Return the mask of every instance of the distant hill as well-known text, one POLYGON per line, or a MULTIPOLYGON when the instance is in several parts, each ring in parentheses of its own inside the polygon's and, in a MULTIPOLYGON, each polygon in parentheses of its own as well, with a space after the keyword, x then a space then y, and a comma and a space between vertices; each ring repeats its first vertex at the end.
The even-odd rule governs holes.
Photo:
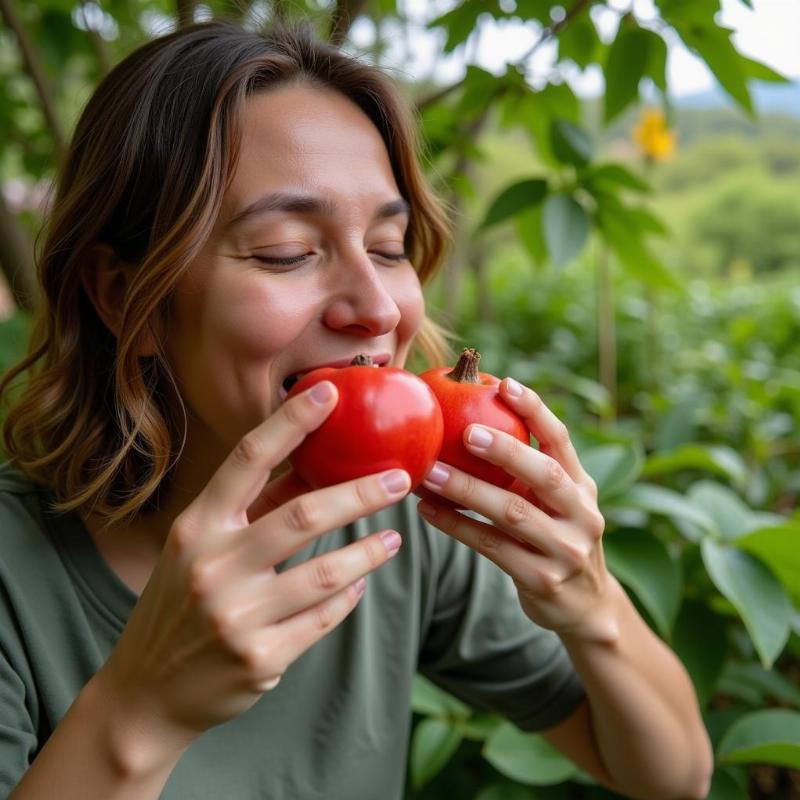
MULTIPOLYGON (((752 95, 757 112, 762 115, 771 114, 779 114, 791 116, 800 119, 800 81, 786 84, 755 83, 751 85, 752 95)), ((678 108, 699 109, 733 107, 736 103, 717 85, 712 89, 677 98, 675 103, 678 108)))

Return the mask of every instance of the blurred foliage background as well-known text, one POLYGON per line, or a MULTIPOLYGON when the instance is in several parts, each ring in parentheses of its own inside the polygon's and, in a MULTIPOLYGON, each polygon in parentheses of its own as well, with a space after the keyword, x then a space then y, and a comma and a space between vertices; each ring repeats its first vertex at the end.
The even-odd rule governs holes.
MULTIPOLYGON (((206 0, 0 0, 0 266, 0 371, 22 355, 35 294, 34 241, 46 212, 50 184, 81 107, 102 75, 143 41, 191 21, 227 16, 255 29, 275 18, 309 20, 323 36, 390 70, 404 86, 424 128, 428 174, 452 211, 457 236, 446 269, 429 291, 430 310, 466 344, 480 349, 486 371, 512 375, 534 387, 570 426, 582 457, 599 485, 608 562, 654 630, 680 654, 695 683, 717 756, 712 798, 800 798, 800 517, 795 510, 800 489, 800 284, 800 101, 782 114, 757 114, 753 98, 784 85, 784 77, 739 52, 719 20, 720 0, 664 0, 627 4, 611 0, 473 0, 415 3, 410 0, 206 0), (666 67, 668 49, 678 41, 706 62, 731 106, 689 109, 674 104, 666 67), (530 34, 530 48, 500 71, 489 71, 477 61, 480 40, 489 25, 522 25, 530 34), (565 78, 599 67, 606 85, 599 100, 579 99, 565 78), (433 46, 426 73, 413 79, 405 68, 417 55, 423 31, 433 46), (445 81, 439 68, 448 54, 460 55, 465 70, 445 81), (553 55, 546 70, 541 67, 543 51, 553 55)), ((492 715, 477 714, 420 678, 412 698, 417 721, 412 739, 407 797, 419 800, 519 800, 612 797, 535 736, 523 735, 492 715)))

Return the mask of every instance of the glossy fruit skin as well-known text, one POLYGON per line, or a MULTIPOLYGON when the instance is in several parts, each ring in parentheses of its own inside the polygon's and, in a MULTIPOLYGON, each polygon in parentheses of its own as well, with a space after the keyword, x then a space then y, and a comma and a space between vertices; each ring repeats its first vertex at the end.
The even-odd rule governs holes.
POLYGON ((463 443, 465 428, 474 422, 508 433, 527 445, 530 444, 530 434, 523 419, 504 403, 499 394, 500 379, 490 374, 481 372, 477 373, 479 383, 460 383, 448 376, 452 369, 446 367, 425 371, 420 377, 434 392, 441 408, 444 421, 444 435, 439 460, 501 488, 508 489, 516 479, 503 469, 471 453, 463 443))
POLYGON ((337 386, 339 398, 336 406, 319 428, 309 434, 288 459, 298 475, 315 488, 332 485, 388 469, 399 468, 409 472, 413 489, 423 480, 437 459, 441 446, 444 426, 441 409, 431 390, 418 376, 400 368, 364 366, 360 365, 341 368, 322 368, 312 371, 295 384, 288 394, 289 398, 324 380, 329 380, 337 386))

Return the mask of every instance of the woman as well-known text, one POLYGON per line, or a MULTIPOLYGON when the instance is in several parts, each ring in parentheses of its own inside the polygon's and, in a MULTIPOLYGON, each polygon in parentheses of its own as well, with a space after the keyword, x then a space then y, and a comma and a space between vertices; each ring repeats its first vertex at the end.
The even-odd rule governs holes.
POLYGON ((2 584, 0 781, 15 800, 82 798, 400 798, 404 782, 411 680, 417 669, 476 707, 502 713, 525 730, 538 730, 595 778, 632 797, 704 797, 712 758, 691 685, 677 659, 648 629, 604 565, 595 488, 575 455, 566 430, 533 392, 506 378, 501 397, 525 418, 541 449, 514 447, 507 437, 473 426, 464 432, 473 451, 513 473, 528 489, 517 496, 438 464, 425 481, 429 489, 485 516, 492 524, 457 514, 434 500, 416 510, 406 473, 396 470, 313 492, 285 466, 286 457, 336 406, 336 389, 328 382, 285 402, 286 389, 298 374, 366 352, 380 364, 403 366, 413 345, 435 362, 444 356, 442 333, 426 318, 421 289, 441 262, 448 229, 416 161, 414 128, 395 88, 378 72, 298 32, 249 33, 226 23, 188 28, 145 45, 121 64, 99 86, 80 119, 60 181, 39 266, 45 296, 28 358, 5 378, 26 380, 8 409, 4 441, 11 460, 1 473, 2 584))

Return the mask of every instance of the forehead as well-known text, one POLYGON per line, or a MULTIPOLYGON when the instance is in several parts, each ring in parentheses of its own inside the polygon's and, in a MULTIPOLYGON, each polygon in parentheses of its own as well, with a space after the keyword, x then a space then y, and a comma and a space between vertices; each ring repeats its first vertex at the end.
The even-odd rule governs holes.
POLYGON ((294 84, 254 95, 247 101, 242 118, 242 141, 237 167, 225 199, 226 217, 266 192, 291 190, 326 196, 337 202, 374 204, 393 199, 399 194, 387 150, 380 133, 363 111, 351 101, 334 90, 302 84, 294 84))

